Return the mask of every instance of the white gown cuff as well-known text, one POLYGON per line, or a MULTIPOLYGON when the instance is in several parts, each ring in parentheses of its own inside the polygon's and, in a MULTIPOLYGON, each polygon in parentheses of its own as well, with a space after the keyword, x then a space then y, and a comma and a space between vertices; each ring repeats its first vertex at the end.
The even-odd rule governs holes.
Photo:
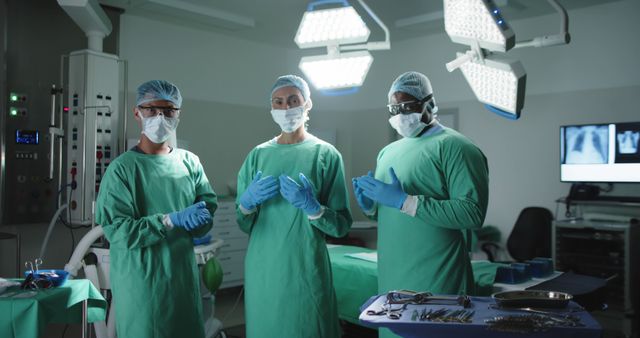
POLYGON ((363 213, 367 216, 374 216, 376 214, 377 206, 375 203, 374 206, 369 210, 363 210, 363 213))
POLYGON ((418 201, 418 197, 416 196, 408 195, 401 209, 401 213, 402 212, 413 217, 415 217, 417 211, 418 201))
POLYGON ((257 211, 257 208, 254 208, 250 210, 245 208, 240 204, 239 205, 240 211, 245 215, 249 215, 257 211))
POLYGON ((315 220, 321 218, 323 216, 325 209, 322 205, 321 208, 318 214, 314 215, 308 215, 308 219, 311 220, 315 220))
POLYGON ((162 222, 165 227, 165 228, 169 230, 174 228, 174 224, 172 223, 170 218, 168 214, 165 214, 162 219, 162 222))

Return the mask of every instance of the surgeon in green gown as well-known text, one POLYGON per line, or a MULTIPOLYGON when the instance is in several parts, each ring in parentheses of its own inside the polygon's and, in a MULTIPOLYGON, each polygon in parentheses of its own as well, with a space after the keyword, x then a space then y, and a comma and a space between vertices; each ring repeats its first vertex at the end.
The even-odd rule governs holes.
POLYGON ((295 337, 340 338, 337 306, 325 236, 341 237, 347 234, 352 222, 341 154, 332 146, 307 132, 305 126, 312 105, 309 88, 305 80, 292 74, 278 78, 272 89, 271 101, 272 117, 282 130, 281 134, 255 147, 247 156, 238 174, 237 220, 241 229, 249 235, 249 243, 245 261, 245 300, 246 332, 248 338, 295 337))
MULTIPOLYGON (((440 124, 435 117, 437 110, 430 82, 426 76, 417 72, 407 72, 399 76, 392 84, 388 94, 391 125, 403 138, 388 145, 379 152, 375 173, 353 179, 354 192, 359 205, 366 215, 378 220, 378 255, 379 293, 403 289, 453 295, 473 293, 474 281, 468 250, 462 233, 482 226, 486 212, 488 200, 488 167, 486 158, 477 146, 460 133, 440 124)), ((380 329, 380 337, 396 337, 389 330, 380 329)))
POLYGON ((170 141, 178 125, 182 98, 177 87, 167 81, 153 80, 142 84, 138 89, 136 106, 134 110, 135 119, 143 126, 139 144, 119 156, 110 163, 101 183, 96 208, 96 222, 101 225, 110 244, 110 278, 116 314, 116 328, 118 337, 154 338, 163 337, 204 337, 199 277, 194 255, 192 239, 206 234, 212 227, 212 215, 217 207, 217 198, 206 176, 198 157, 191 152, 169 146, 170 141))

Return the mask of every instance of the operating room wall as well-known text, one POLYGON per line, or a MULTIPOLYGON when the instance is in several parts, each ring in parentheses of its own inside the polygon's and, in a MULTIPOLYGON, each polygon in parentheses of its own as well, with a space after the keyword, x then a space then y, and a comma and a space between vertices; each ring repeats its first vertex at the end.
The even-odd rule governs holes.
POLYGON ((141 83, 152 78, 163 78, 173 82, 179 86, 186 100, 195 100, 210 101, 214 104, 206 110, 210 117, 220 112, 216 109, 215 102, 223 102, 240 106, 248 105, 270 109, 270 91, 271 85, 277 76, 291 70, 294 60, 289 58, 285 49, 268 44, 236 39, 223 34, 205 30, 180 26, 166 22, 141 17, 124 13, 121 20, 120 56, 129 61, 129 83, 131 92, 141 83))

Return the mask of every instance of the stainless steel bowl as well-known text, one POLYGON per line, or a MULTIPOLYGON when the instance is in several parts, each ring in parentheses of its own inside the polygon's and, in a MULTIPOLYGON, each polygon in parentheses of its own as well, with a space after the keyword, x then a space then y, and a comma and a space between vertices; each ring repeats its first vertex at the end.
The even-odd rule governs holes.
POLYGON ((563 308, 567 306, 569 301, 574 297, 570 294, 561 292, 536 290, 520 290, 516 291, 506 291, 493 294, 492 297, 500 307, 521 307, 544 308, 563 308))

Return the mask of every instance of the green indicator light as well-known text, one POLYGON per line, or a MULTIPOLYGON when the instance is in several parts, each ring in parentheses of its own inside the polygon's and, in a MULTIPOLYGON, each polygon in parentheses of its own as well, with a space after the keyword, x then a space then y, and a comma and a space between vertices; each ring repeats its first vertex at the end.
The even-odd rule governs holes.
POLYGON ((11 108, 10 111, 10 115, 13 116, 17 116, 18 113, 17 109, 13 108, 11 108))
POLYGON ((11 94, 10 99, 13 102, 17 102, 18 100, 18 95, 14 94, 11 94))

